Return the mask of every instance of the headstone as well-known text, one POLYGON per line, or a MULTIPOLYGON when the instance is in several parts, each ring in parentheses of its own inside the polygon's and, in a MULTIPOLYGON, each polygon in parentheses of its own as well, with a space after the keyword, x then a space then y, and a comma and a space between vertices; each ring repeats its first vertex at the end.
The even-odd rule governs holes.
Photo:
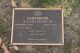
POLYGON ((64 22, 63 17, 63 10, 61 9, 54 9, 40 8, 14 8, 13 12, 12 27, 11 39, 11 43, 14 45, 64 45, 64 27, 63 20, 64 22))

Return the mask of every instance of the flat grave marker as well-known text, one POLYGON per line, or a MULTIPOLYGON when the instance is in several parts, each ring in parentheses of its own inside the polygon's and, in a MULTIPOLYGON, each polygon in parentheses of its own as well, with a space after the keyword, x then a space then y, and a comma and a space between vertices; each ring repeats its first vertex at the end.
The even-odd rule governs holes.
POLYGON ((64 45, 64 23, 63 20, 64 22, 63 17, 63 10, 61 9, 56 9, 42 8, 14 8, 13 10, 12 25, 11 39, 11 43, 14 45, 64 45))

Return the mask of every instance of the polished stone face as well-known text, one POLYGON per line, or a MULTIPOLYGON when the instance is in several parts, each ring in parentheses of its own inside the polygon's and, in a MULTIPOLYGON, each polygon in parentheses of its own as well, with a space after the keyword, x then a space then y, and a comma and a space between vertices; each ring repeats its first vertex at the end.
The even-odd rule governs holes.
POLYGON ((38 10, 14 10, 14 17, 13 32, 13 43, 40 43, 45 44, 43 43, 49 44, 47 43, 51 44, 55 44, 53 43, 59 44, 57 43, 62 43, 62 10, 42 10, 38 9, 40 10, 36 9, 38 10))

